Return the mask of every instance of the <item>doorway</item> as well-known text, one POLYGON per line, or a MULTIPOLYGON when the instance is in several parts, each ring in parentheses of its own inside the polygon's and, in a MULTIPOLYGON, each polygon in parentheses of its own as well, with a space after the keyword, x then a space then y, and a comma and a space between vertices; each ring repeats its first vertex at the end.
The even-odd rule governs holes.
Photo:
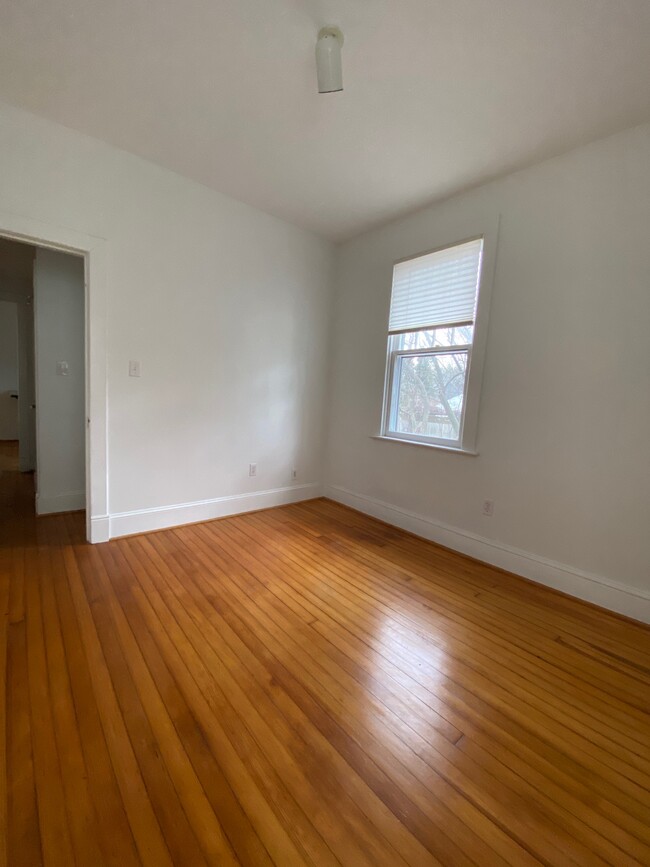
POLYGON ((17 449, 19 437, 18 390, 18 304, 13 300, 8 300, 0 295, 0 442, 4 444, 2 451, 5 456, 11 452, 14 445, 16 452, 16 470, 18 467, 18 456, 17 449))
POLYGON ((0 435, 4 469, 2 483, 20 493, 21 511, 25 510, 27 481, 12 485, 8 467, 13 461, 22 474, 32 473, 32 509, 38 515, 86 509, 86 410, 85 293, 84 260, 82 256, 0 237, 0 435))
POLYGON ((107 390, 106 311, 107 243, 104 238, 86 233, 30 215, 23 215, 0 209, 0 239, 22 242, 40 248, 69 253, 83 257, 85 282, 85 406, 86 428, 85 441, 86 477, 86 538, 93 543, 107 541, 110 537, 110 521, 108 511, 108 490, 107 419, 108 397, 107 390))
MULTIPOLYGON (((3 297, 0 288, 0 480, 9 481, 9 473, 19 473, 19 454, 18 373, 19 367, 18 338, 18 302, 3 297)), ((4 495, 0 500, 6 509, 6 503, 11 503, 15 491, 4 491, 4 495)))

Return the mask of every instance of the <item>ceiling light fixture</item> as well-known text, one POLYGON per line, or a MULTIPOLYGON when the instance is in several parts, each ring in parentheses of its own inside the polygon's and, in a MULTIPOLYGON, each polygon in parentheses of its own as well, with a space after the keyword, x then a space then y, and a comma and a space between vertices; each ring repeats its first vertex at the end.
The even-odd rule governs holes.
POLYGON ((341 50, 344 40, 343 35, 337 27, 327 27, 320 30, 316 45, 316 62, 319 93, 326 93, 343 91, 341 56, 341 50))

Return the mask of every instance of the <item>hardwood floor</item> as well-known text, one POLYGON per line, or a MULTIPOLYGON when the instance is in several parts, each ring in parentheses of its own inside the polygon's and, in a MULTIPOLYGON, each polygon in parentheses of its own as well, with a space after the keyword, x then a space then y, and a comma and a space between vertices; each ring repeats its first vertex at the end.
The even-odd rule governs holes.
POLYGON ((5 471, 0 482, 1 658, 3 708, 0 829, 7 841, 4 865, 50 865, 335 865, 650 864, 650 630, 404 534, 324 499, 94 546, 84 543, 81 514, 34 519, 29 478, 5 471))

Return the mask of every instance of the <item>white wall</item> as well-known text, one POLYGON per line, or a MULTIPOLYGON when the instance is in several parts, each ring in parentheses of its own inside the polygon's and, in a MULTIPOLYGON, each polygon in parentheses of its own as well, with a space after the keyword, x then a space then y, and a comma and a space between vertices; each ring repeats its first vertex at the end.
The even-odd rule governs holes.
POLYGON ((84 258, 46 249, 36 251, 34 270, 34 318, 36 383, 37 513, 42 514, 85 508, 85 451, 84 258), (67 375, 57 374, 57 362, 65 362, 69 366, 67 375))
POLYGON ((11 397, 11 393, 18 393, 18 350, 17 305, 13 302, 0 300, 0 440, 18 440, 18 401, 11 397))
POLYGON ((318 493, 321 479, 326 346, 330 299, 331 246, 315 236, 128 154, 5 105, 0 108, 0 203, 4 210, 106 239, 108 311, 108 431, 109 507, 112 533, 132 532, 318 493), (128 378, 128 359, 141 361, 141 378, 128 378), (248 464, 257 460, 258 477, 248 477, 248 464), (296 466, 299 478, 292 484, 291 469, 296 466))
POLYGON ((650 620, 650 459, 650 255, 650 126, 646 125, 575 151, 400 220, 346 244, 340 252, 332 360, 328 479, 331 496, 466 552, 635 616, 650 620), (500 212, 501 219, 479 426, 478 458, 369 438, 379 432, 386 345, 386 330, 393 260, 430 249, 455 231, 460 239, 468 221, 491 220, 500 212), (483 517, 480 506, 485 498, 495 499, 494 517, 483 517))

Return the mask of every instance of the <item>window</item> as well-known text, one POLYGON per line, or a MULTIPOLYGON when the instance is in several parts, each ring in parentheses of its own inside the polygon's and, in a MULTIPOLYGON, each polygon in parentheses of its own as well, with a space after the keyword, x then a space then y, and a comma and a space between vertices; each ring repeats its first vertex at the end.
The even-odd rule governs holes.
POLYGON ((469 394, 484 239, 480 237, 397 263, 394 267, 389 323, 388 352, 384 408, 383 435, 391 438, 467 450, 473 448, 473 432, 466 431, 467 407, 470 396, 476 405, 477 396, 469 394))

